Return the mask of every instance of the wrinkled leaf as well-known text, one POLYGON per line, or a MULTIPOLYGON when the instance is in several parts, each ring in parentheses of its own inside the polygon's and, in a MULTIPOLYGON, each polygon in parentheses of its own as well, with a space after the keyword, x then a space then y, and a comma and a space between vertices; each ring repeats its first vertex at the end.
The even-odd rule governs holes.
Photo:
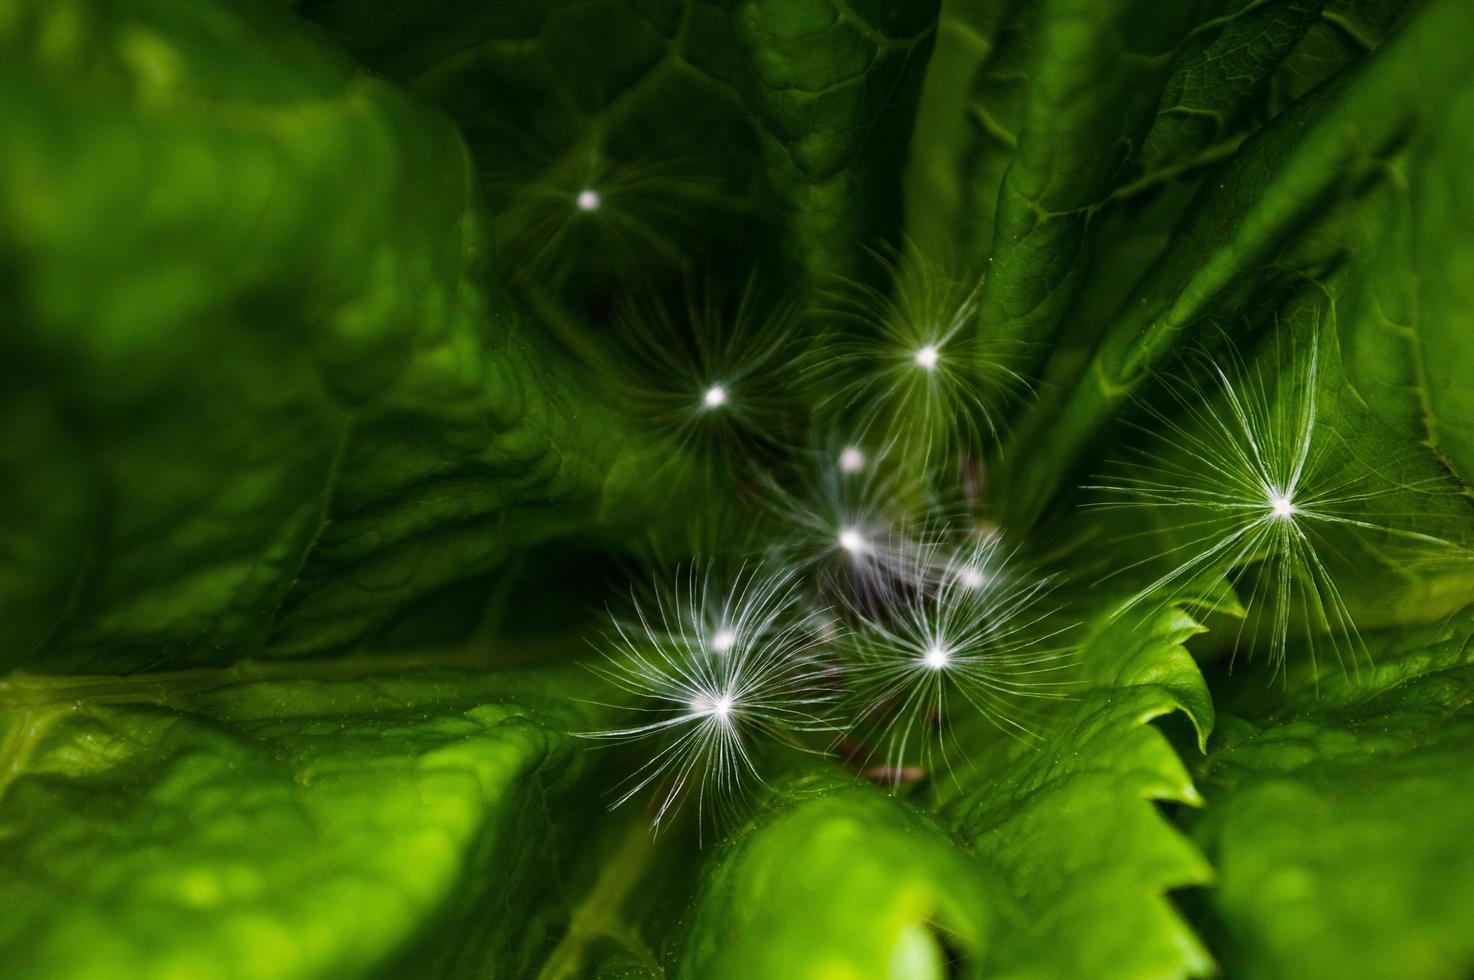
POLYGON ((1213 710, 1200 674, 1181 644, 1202 628, 1186 614, 1171 607, 1149 617, 1127 616, 1098 630, 1086 643, 1081 658, 1087 686, 1038 728, 1038 742, 995 737, 968 753, 965 792, 944 803, 944 815, 978 857, 1003 873, 1029 927, 1026 943, 1003 944, 993 953, 998 969, 1042 976, 1202 976, 1212 971, 1212 958, 1165 896, 1168 890, 1211 881, 1212 868, 1152 803, 1201 803, 1181 760, 1153 720, 1183 712, 1201 741, 1213 725, 1213 710))
POLYGON ((1339 338, 1341 370, 1356 396, 1379 420, 1428 445, 1434 460, 1464 477, 1468 421, 1467 386, 1453 380, 1464 339, 1472 335, 1464 316, 1471 279, 1450 263, 1468 207, 1455 176, 1467 155, 1468 127, 1444 123, 1467 114, 1474 71, 1444 40, 1469 28, 1470 7, 1456 2, 1433 3, 1376 52, 1324 83, 1249 138, 1203 183, 1170 247, 1137 284, 1091 358, 1068 373, 1078 380, 1030 414, 1015 436, 1018 444, 1045 447, 1017 459, 1007 479, 1017 515, 1026 520, 1067 480, 1092 462, 1092 449, 1154 370, 1171 369, 1173 355, 1194 343, 1212 347, 1221 328, 1246 339, 1269 331, 1279 316, 1310 321, 1339 338))
POLYGON ((1433 628, 1368 638, 1376 666, 1359 677, 1333 675, 1317 687, 1302 676, 1284 702, 1244 690, 1237 706, 1249 716, 1226 718, 1197 777, 1207 805, 1187 823, 1218 870, 1218 885, 1203 896, 1214 932, 1222 932, 1224 967, 1234 976, 1462 977, 1474 967, 1474 941, 1466 925, 1474 911, 1474 851, 1468 832, 1474 813, 1474 712, 1470 708, 1474 677, 1470 654, 1474 615, 1467 611, 1433 628))
POLYGON ((6 683, 0 723, 0 884, 9 900, 0 924, 0 958, 9 976, 43 978, 143 976, 292 977, 398 975, 476 976, 489 959, 503 976, 522 975, 541 958, 564 913, 563 859, 587 802, 580 773, 590 761, 563 732, 578 717, 565 697, 571 677, 446 671, 333 680, 325 664, 321 679, 232 681, 229 674, 202 670, 151 679, 6 683))
MULTIPOLYGON (((1445 618, 1474 595, 1474 395, 1470 395, 1474 124, 1473 13, 1465 0, 845 2, 841 0, 199 0, 0 4, 0 460, 0 961, 7 976, 943 977, 1464 976, 1470 971, 1469 612, 1445 618), (859 779, 857 758, 764 757, 746 821, 674 820, 652 837, 639 801, 609 814, 609 791, 645 760, 638 745, 600 753, 568 732, 629 721, 588 671, 507 664, 566 657, 585 613, 646 574, 616 566, 633 547, 683 561, 667 529, 730 507, 743 540, 768 532, 753 459, 733 459, 696 495, 685 455, 655 444, 625 412, 632 306, 742 297, 754 281, 813 313, 836 275, 886 290, 865 250, 904 246, 904 234, 930 259, 984 274, 976 331, 1026 377, 996 453, 970 446, 962 490, 1063 578, 1053 598, 1081 645, 1071 696, 1027 712, 1032 738, 1014 738, 958 711, 957 755, 893 797, 859 779), (1145 407, 1162 408, 1184 352, 1197 349, 1274 374, 1284 343, 1323 352, 1318 440, 1343 473, 1385 479, 1395 491, 1366 502, 1363 540, 1328 538, 1328 558, 1373 658, 1341 677, 1292 652, 1273 687, 1258 656, 1219 665, 1257 602, 1207 573, 1180 594, 1124 605, 1157 572, 1138 562, 1192 527, 1077 510, 1076 486, 1108 460, 1146 449, 1145 407), (1413 556, 1387 530, 1406 521, 1449 547, 1413 556)), ((770 394, 796 416, 813 411, 783 345, 770 394)), ((808 317, 784 341, 804 344, 823 317, 808 317)))
MULTIPOLYGON (((1113 201, 1132 197, 1232 151, 1245 131, 1261 117, 1269 77, 1318 12, 1318 0, 1279 4, 1181 3, 1022 2, 962 8, 955 18, 990 43, 972 77, 962 133, 956 133, 957 110, 928 119, 939 131, 919 134, 930 157, 933 139, 952 151, 961 172, 954 201, 937 202, 948 209, 952 243, 970 267, 987 270, 977 329, 985 336, 1022 342, 1014 358, 1019 366, 1041 363, 1098 256, 1119 263, 1117 232, 1107 222, 1102 236, 1097 213, 1113 201)), ((912 217, 924 226, 939 219, 924 211, 912 217)), ((938 70, 957 71, 944 60, 938 70)))
POLYGON ((0 21, 0 111, 12 136, 0 148, 0 281, 10 313, 0 346, 4 484, 0 537, 11 560, 0 580, 1 662, 63 672, 233 661, 251 653, 304 654, 352 643, 444 586, 495 568, 517 549, 572 530, 635 517, 622 466, 638 465, 616 423, 591 397, 591 382, 562 361, 488 273, 485 225, 465 148, 451 125, 386 83, 366 75, 278 13, 253 5, 139 3, 120 8, 26 3, 0 21))
POLYGON ((1180 644, 1201 628, 1186 615, 1170 609, 1142 630, 1130 618, 1098 628, 1087 644, 1086 690, 1038 726, 1039 741, 1023 742, 991 729, 966 733, 967 757, 954 761, 957 781, 935 772, 945 833, 903 800, 888 800, 872 788, 813 776, 779 788, 775 801, 725 844, 705 877, 681 958, 683 976, 807 975, 941 977, 947 962, 963 976, 1201 976, 1210 972, 1213 960, 1164 897, 1166 890, 1210 881, 1212 870, 1151 802, 1200 802, 1186 770, 1153 719, 1183 711, 1204 739, 1214 717, 1200 673, 1180 644), (800 964, 793 974, 782 974, 782 964, 800 964))
POLYGON ((944 966, 955 951, 965 963, 981 961, 989 942, 999 887, 947 834, 904 803, 890 800, 873 788, 822 773, 781 786, 778 799, 724 845, 704 879, 680 958, 678 975, 696 977, 804 976, 938 978, 949 975, 944 966))

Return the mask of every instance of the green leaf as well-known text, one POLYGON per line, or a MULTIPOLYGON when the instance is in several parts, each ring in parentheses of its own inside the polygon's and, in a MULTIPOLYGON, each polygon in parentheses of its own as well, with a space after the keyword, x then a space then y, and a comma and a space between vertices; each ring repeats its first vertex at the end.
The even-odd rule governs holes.
POLYGON ((270 648, 274 655, 310 654, 353 643, 445 586, 493 570, 519 549, 561 534, 640 520, 648 505, 627 495, 642 452, 589 394, 592 383, 558 356, 489 274, 486 231, 471 164, 454 127, 386 83, 362 73, 284 14, 255 4, 140 2, 114 7, 22 3, 0 21, 0 112, 12 137, 0 147, 0 291, 9 314, 0 342, 0 413, 8 433, 0 447, 0 542, 10 559, 0 577, 0 664, 79 672, 227 662, 270 648))
POLYGON ((437 671, 352 677, 361 667, 321 665, 314 671, 294 666, 273 671, 296 679, 237 680, 250 672, 194 671, 152 678, 4 682, 0 714, 0 885, 9 900, 0 922, 0 959, 15 978, 168 977, 472 976, 493 960, 498 975, 528 976, 565 913, 562 864, 589 804, 580 774, 591 760, 562 731, 588 720, 570 708, 567 693, 584 682, 565 675, 437 671))
POLYGON ((764 153, 777 190, 788 212, 798 216, 793 234, 808 268, 816 275, 855 273, 859 246, 892 234, 899 222, 900 172, 911 133, 911 121, 933 35, 938 3, 926 0, 898 5, 876 0, 852 4, 834 0, 748 0, 733 8, 738 35, 753 66, 749 101, 763 136, 764 153))
MULTIPOLYGON (((951 83, 982 37, 989 46, 972 76, 963 132, 957 130, 958 109, 924 108, 918 148, 931 161, 925 179, 937 173, 938 157, 961 168, 955 196, 936 196, 933 208, 946 209, 949 219, 925 210, 912 216, 931 240, 940 236, 924 230, 950 221, 952 241, 972 268, 987 268, 977 327, 985 337, 1021 342, 1016 367, 1037 365, 1070 314, 1074 300, 1097 262, 1108 263, 1114 279, 1122 276, 1113 235, 1101 236, 1096 212, 1119 200, 1131 198, 1225 155, 1260 117, 1266 81, 1315 17, 1320 0, 1273 4, 1213 3, 1099 3, 1088 0, 962 6, 958 19, 973 29, 958 55, 933 65, 951 83)), ((928 88, 929 98, 951 97, 954 86, 928 88)))
POLYGON ((1456 1, 1429 3, 1383 47, 1313 91, 1250 138, 1204 183, 1167 250, 1136 286, 1088 361, 1075 352, 1051 374, 1076 379, 1029 414, 1014 436, 1018 445, 1044 446, 1017 460, 1007 478, 1017 518, 1028 521, 1068 481, 1093 463, 1104 435, 1155 371, 1170 368, 1173 355, 1192 343, 1209 344, 1221 327, 1247 342, 1282 317, 1339 337, 1340 365, 1351 395, 1386 425, 1407 433, 1405 443, 1422 442, 1466 484, 1468 404, 1450 374, 1470 333, 1466 318, 1473 279, 1448 263, 1469 208, 1453 175, 1467 154, 1468 129, 1443 122, 1467 116, 1474 70, 1445 40, 1469 28, 1470 8, 1456 1))
POLYGON ((707 870, 682 950, 678 975, 708 978, 743 978, 760 976, 942 978, 953 951, 964 955, 964 962, 982 959, 991 937, 998 884, 929 819, 872 788, 829 773, 818 773, 783 784, 775 801, 728 839, 707 870))
POLYGON ((1153 720, 1184 712, 1202 741, 1213 726, 1213 709, 1201 676, 1182 644, 1202 628, 1185 613, 1171 607, 1149 616, 1128 615, 1101 626, 1085 642, 1081 656, 1087 687, 1039 728, 1038 743, 998 737, 974 743, 967 754, 964 793, 943 803, 943 814, 978 857, 1002 872, 1029 928, 1024 941, 1000 943, 992 957, 996 970, 1046 976, 1202 976, 1212 971, 1212 958, 1163 894, 1170 889, 1207 883, 1213 877, 1209 865, 1152 804, 1158 802, 1198 805, 1201 801, 1181 761, 1153 720))
POLYGON ((1466 925, 1474 911, 1474 847, 1467 832, 1474 818, 1474 663, 1470 656, 1474 619, 1473 608, 1437 626, 1367 638, 1376 667, 1359 677, 1331 675, 1316 687, 1305 675, 1291 681, 1292 691, 1269 708, 1264 692, 1242 691, 1238 700, 1249 718, 1226 718, 1197 777, 1207 806, 1187 820, 1193 835, 1218 869, 1218 885, 1202 897, 1227 971, 1234 976, 1462 977, 1474 969, 1474 941, 1466 925))
POLYGON ((1329 0, 1321 6, 1320 18, 1311 25, 1275 74, 1273 95, 1276 101, 1286 104, 1306 94, 1317 85, 1384 42, 1404 9, 1413 7, 1402 0, 1329 0))

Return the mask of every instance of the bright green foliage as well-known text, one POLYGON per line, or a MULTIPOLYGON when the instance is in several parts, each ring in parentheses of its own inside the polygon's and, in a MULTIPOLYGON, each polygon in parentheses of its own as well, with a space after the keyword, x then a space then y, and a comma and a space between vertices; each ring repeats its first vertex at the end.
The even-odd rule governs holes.
POLYGON ((443 671, 364 679, 238 680, 238 673, 200 671, 144 680, 30 682, 8 687, 0 725, 4 800, 0 805, 0 885, 9 900, 0 925, 0 957, 13 977, 350 977, 387 969, 399 975, 474 976, 490 958, 503 976, 526 976, 559 925, 566 883, 556 872, 589 792, 578 776, 588 762, 563 732, 578 716, 563 697, 551 702, 547 692, 567 690, 569 677, 443 671))
POLYGON ((1474 5, 1458 0, 14 0, 0 4, 0 887, 0 974, 38 980, 127 977, 866 978, 1467 977, 1474 968, 1474 725, 1474 496, 1474 5), (970 383, 1023 376, 974 400, 996 411, 997 445, 977 418, 961 419, 897 481, 905 501, 968 494, 1026 566, 1059 575, 1051 600, 1077 646, 1067 699, 1024 704, 1032 738, 959 716, 949 764, 873 786, 865 732, 768 749, 740 820, 671 819, 653 839, 639 801, 609 815, 610 790, 648 758, 574 735, 642 718, 577 660, 600 641, 586 615, 695 551, 777 546, 778 520, 752 503, 768 479, 799 495, 809 457, 784 444, 821 401, 799 359, 835 336, 872 341, 825 311, 836 290, 893 302, 897 285, 874 256, 911 251, 962 278, 970 383), (1304 622, 1292 623, 1284 672, 1270 683, 1252 580, 1217 566, 1128 605, 1191 528, 1170 510, 1140 515, 1084 508, 1095 474, 1151 451, 1193 464, 1190 447, 1153 444, 1151 419, 1212 398, 1190 365, 1239 362, 1274 404, 1287 344, 1320 351, 1317 453, 1365 497, 1354 530, 1317 540, 1365 643, 1364 659, 1312 665, 1304 622), (630 321, 701 296, 719 322, 737 297, 770 294, 805 314, 784 322, 762 459, 702 459, 661 436, 701 424, 630 412, 630 321))
POLYGON ((1083 645, 1087 686, 1037 729, 1047 752, 1028 742, 992 739, 970 752, 960 775, 966 788, 957 798, 944 800, 943 812, 978 857, 1002 872, 1028 926, 1019 942, 999 944, 990 963, 994 970, 1042 976, 1200 976, 1210 972, 1212 960, 1162 895, 1166 890, 1211 881, 1212 869, 1148 801, 1199 804, 1198 795, 1182 764, 1152 719, 1183 711, 1201 739, 1213 724, 1213 711, 1199 673, 1181 644, 1201 628, 1191 618, 1171 608, 1143 623, 1124 618, 1100 630, 1083 645))
POLYGON ((720 851, 703 887, 681 961, 688 976, 942 977, 947 958, 965 976, 1196 976, 1208 974, 1213 960, 1162 897, 1166 889, 1211 881, 1209 865, 1148 801, 1201 802, 1180 760, 1151 720, 1181 711, 1205 738, 1213 713, 1200 675, 1180 644, 1201 628, 1183 614, 1170 610, 1151 628, 1133 630, 1126 620, 1099 629, 1086 645, 1089 687, 1036 725, 1047 752, 1032 743, 975 731, 963 734, 966 754, 953 762, 957 782, 939 770, 935 792, 943 824, 956 828, 951 837, 875 790, 812 775, 781 787, 774 802, 720 851), (893 974, 873 971, 890 963, 893 974))
POLYGON ((1447 263, 1460 248, 1469 207, 1457 178, 1470 147, 1468 126, 1448 125, 1469 111, 1474 75, 1469 60, 1443 42, 1474 25, 1474 10, 1461 3, 1434 3, 1382 49, 1313 90, 1256 133, 1202 185, 1166 250, 1139 282, 1087 361, 1061 365, 1054 375, 1061 380, 1067 367, 1079 382, 1055 405, 1052 399, 1030 414, 1016 436, 1021 446, 1043 438, 1047 449, 1018 459, 1011 487, 1024 514, 1080 467, 1083 455, 1154 369, 1171 368, 1170 355, 1187 343, 1214 340, 1208 331, 1243 320, 1260 330, 1275 318, 1312 321, 1339 338, 1346 382, 1385 425, 1401 428, 1466 479, 1468 397, 1449 375, 1460 361, 1451 344, 1454 331, 1466 338, 1473 280, 1447 263))
POLYGON ((949 836, 903 804, 888 799, 875 788, 836 780, 832 775, 815 775, 781 786, 778 800, 722 848, 702 885, 681 960, 680 975, 717 978, 765 976, 941 978, 945 961, 955 951, 974 963, 985 954, 993 928, 993 904, 1001 898, 999 885, 949 836))
MULTIPOLYGON (((988 276, 978 323, 983 335, 1018 338, 1032 345, 1020 360, 1041 363, 1090 270, 1092 253, 1116 246, 1092 231, 1092 216, 1111 202, 1133 196, 1231 152, 1263 96, 1261 83, 1298 39, 1318 7, 1314 0, 1278 4, 1178 3, 1020 2, 969 6, 959 17, 965 25, 995 17, 987 53, 973 73, 965 109, 967 128, 952 135, 961 168, 956 202, 948 202, 954 244, 975 261, 986 260, 988 276)), ((916 155, 931 152, 925 130, 916 155)), ((923 210, 917 220, 937 220, 923 210)))
POLYGON ((267 9, 245 18, 226 5, 141 4, 117 10, 71 2, 23 4, 0 20, 5 49, 0 105, 10 137, 0 148, 0 253, 10 292, 4 350, 3 536, 17 557, 4 568, 1 663, 75 672, 230 661, 272 645, 274 655, 311 653, 353 642, 432 591, 498 567, 516 548, 621 511, 617 469, 629 446, 593 401, 592 382, 574 373, 485 273, 489 249, 472 167, 454 128, 267 9))
POLYGON ((1474 855, 1467 843, 1474 808, 1474 714, 1470 708, 1474 616, 1467 612, 1450 621, 1407 633, 1368 638, 1377 666, 1359 680, 1333 678, 1316 688, 1302 677, 1289 696, 1268 707, 1261 693, 1246 692, 1242 708, 1249 718, 1226 718, 1198 775, 1207 805, 1192 823, 1193 833, 1218 869, 1219 884, 1204 896, 1227 938, 1225 965, 1236 977, 1457 977, 1466 975, 1474 954, 1467 916, 1474 903, 1474 855))

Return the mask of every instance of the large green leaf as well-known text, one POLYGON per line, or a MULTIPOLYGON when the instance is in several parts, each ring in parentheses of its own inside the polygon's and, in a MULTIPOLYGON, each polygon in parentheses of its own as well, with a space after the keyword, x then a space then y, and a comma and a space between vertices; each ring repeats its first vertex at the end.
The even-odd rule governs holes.
POLYGON ((1212 971, 1212 959, 1164 895, 1168 890, 1211 881, 1212 871, 1199 853, 1175 832, 1153 802, 1199 805, 1200 799, 1179 757, 1152 720, 1184 713, 1201 742, 1213 725, 1213 709, 1201 676, 1182 644, 1202 628, 1188 615, 1171 606, 1147 615, 1128 615, 1098 627, 1081 648, 1085 687, 1039 729, 1038 743, 995 736, 968 751, 965 791, 943 803, 945 816, 977 856, 1003 873, 1028 925, 1027 942, 1001 944, 992 953, 997 969, 1046 976, 1202 976, 1212 971))
MULTIPOLYGON (((1319 86, 1245 141, 1203 184, 1168 248, 1135 286, 1090 358, 1062 350, 1051 375, 1062 382, 1020 426, 1015 443, 1035 447, 1027 454, 1007 453, 1011 505, 1020 520, 1029 520, 1058 490, 1095 461, 1102 438, 1151 376, 1187 345, 1211 343, 1221 327, 1248 342, 1284 319, 1340 338, 1334 370, 1342 374, 1349 398, 1398 434, 1404 450, 1420 442, 1429 447, 1428 471, 1446 466, 1467 486, 1469 406, 1455 366, 1467 352, 1470 277, 1450 262, 1450 248, 1457 252, 1470 207, 1456 175, 1469 150, 1467 126, 1447 123, 1468 117, 1474 70, 1445 40, 1470 28, 1471 9, 1466 3, 1431 2, 1380 49, 1319 86)), ((1350 423, 1344 429, 1356 440, 1361 430, 1350 423)))
POLYGON ((639 459, 614 418, 593 409, 592 383, 563 362, 488 274, 485 225, 470 161, 453 127, 394 88, 363 73, 276 11, 258 5, 141 3, 118 5, 22 3, 0 18, 0 108, 9 136, 0 147, 0 282, 8 323, 0 338, 3 500, 0 506, 0 663, 70 671, 229 661, 270 646, 275 654, 311 653, 355 641, 438 589, 495 568, 517 549, 567 531, 640 518, 627 476, 639 459))
POLYGON ((1464 977, 1474 968, 1474 940, 1466 926, 1474 912, 1474 845, 1467 834, 1474 817, 1474 727, 1469 695, 1474 688, 1474 609, 1435 627, 1368 638, 1376 666, 1358 676, 1334 675, 1315 683, 1301 674, 1284 700, 1244 689, 1236 706, 1248 716, 1226 718, 1198 775, 1207 806, 1188 821, 1193 834, 1218 869, 1218 885, 1204 896, 1213 934, 1222 934, 1221 955, 1231 975, 1249 977, 1464 977))
POLYGON ((588 720, 566 697, 584 684, 569 676, 447 670, 361 676, 364 664, 264 670, 294 679, 241 679, 264 671, 192 671, 130 681, 106 678, 3 683, 0 690, 0 885, 8 899, 0 924, 0 955, 7 976, 34 978, 173 977, 484 976, 527 976, 565 917, 566 858, 587 810, 586 754, 574 752, 566 728, 588 720))
POLYGON ((877 790, 833 775, 817 774, 782 785, 777 800, 726 843, 706 874, 680 958, 679 976, 738 979, 759 976, 941 978, 949 957, 960 954, 965 962, 979 963, 989 944, 1000 888, 947 834, 907 805, 887 798, 877 790))
POLYGON ((1017 365, 1038 365, 1061 329, 1095 330, 1109 311, 1074 308, 1077 296, 1103 263, 1114 283, 1124 277, 1122 234, 1141 234, 1141 214, 1123 231, 1100 217, 1119 201, 1134 199, 1227 154, 1266 112, 1268 80, 1317 14, 1320 0, 1286 3, 1198 2, 1173 4, 1021 1, 1007 4, 957 4, 945 22, 967 25, 932 67, 950 87, 936 100, 956 99, 957 74, 976 61, 965 106, 926 107, 915 155, 929 164, 916 176, 951 191, 912 199, 919 233, 941 248, 940 226, 971 268, 987 270, 977 328, 998 348, 998 340, 1018 342, 1017 365), (977 59, 978 39, 986 39, 986 55, 977 59), (960 176, 947 181, 949 164, 960 176))

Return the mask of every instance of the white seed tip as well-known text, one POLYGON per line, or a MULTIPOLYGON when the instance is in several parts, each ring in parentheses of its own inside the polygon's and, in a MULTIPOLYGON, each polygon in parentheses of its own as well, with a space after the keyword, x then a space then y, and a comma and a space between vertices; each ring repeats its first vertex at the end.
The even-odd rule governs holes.
POLYGON ((852 554, 861 554, 866 548, 866 542, 863 535, 856 529, 847 527, 840 530, 838 537, 838 542, 843 549, 852 554))
POLYGON ((1288 496, 1280 495, 1274 495, 1270 497, 1269 502, 1274 515, 1279 518, 1287 518, 1295 515, 1295 508, 1288 496))
POLYGON ((703 401, 705 406, 710 409, 714 409, 720 407, 726 403, 727 399, 727 394, 724 388, 720 385, 713 385, 704 392, 703 401))
POLYGON ((982 572, 974 568, 969 567, 961 570, 958 575, 958 579, 965 588, 972 589, 980 589, 986 582, 986 578, 982 572))
POLYGON ((926 650, 922 659, 925 666, 934 670, 940 670, 948 666, 951 657, 950 652, 939 646, 934 645, 926 650))
POLYGON ((736 639, 735 635, 731 631, 725 630, 721 630, 714 634, 711 640, 711 645, 713 650, 720 653, 724 653, 728 651, 735 645, 736 639))
POLYGON ((865 457, 859 449, 854 447, 847 447, 840 453, 839 462, 841 472, 850 473, 857 472, 865 466, 865 457))
POLYGON ((914 355, 914 359, 917 365, 928 371, 934 370, 937 365, 939 356, 938 348, 934 345, 928 344, 916 351, 914 355))
POLYGON ((590 212, 597 210, 600 206, 601 202, 601 196, 595 191, 591 189, 584 189, 576 197, 577 206, 581 211, 590 212))
POLYGON ((709 694, 701 693, 692 698, 690 705, 693 715, 701 717, 715 717, 719 720, 725 721, 729 716, 732 710, 734 702, 732 696, 725 694, 714 697, 709 694))

